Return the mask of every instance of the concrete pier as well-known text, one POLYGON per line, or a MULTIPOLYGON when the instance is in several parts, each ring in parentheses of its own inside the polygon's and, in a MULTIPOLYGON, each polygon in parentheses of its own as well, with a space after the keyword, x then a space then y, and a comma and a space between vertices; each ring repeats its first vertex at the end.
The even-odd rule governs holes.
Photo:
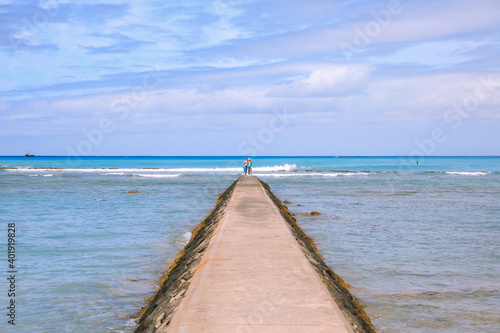
POLYGON ((271 192, 269 188, 255 177, 241 177, 221 196, 218 205, 192 238, 191 250, 187 245, 167 275, 163 285, 139 320, 140 325, 135 332, 331 332, 374 332, 369 319, 347 290, 341 279, 322 261, 313 244, 297 225, 286 209, 271 192), (188 264, 190 256, 197 258, 188 264))

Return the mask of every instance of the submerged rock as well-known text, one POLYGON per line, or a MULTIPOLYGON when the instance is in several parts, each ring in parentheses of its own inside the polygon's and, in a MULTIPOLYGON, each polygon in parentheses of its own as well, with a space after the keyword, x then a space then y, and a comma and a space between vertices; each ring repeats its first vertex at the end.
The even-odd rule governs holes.
POLYGON ((141 192, 134 190, 132 190, 127 193, 139 193, 141 192))
POLYGON ((322 214, 316 211, 312 211, 311 214, 311 215, 316 216, 320 215, 322 214))
POLYGON ((282 202, 285 204, 291 204, 293 203, 287 200, 286 200, 282 202))

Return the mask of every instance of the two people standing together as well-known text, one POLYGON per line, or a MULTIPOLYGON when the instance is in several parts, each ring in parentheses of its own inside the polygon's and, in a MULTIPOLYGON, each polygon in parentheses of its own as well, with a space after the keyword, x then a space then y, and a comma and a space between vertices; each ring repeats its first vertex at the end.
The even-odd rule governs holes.
POLYGON ((248 159, 243 162, 243 165, 245 176, 252 176, 252 160, 250 158, 246 158, 248 159))

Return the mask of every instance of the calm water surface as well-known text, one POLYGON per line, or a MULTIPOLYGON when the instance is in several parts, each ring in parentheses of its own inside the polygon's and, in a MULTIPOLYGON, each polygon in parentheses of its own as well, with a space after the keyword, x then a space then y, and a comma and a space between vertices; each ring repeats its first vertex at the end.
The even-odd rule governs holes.
MULTIPOLYGON (((351 291, 360 301, 379 332, 500 332, 500 157, 435 157, 416 161, 401 157, 331 157, 270 157, 254 159, 254 174, 266 182, 280 199, 294 202, 288 205, 305 231, 315 240, 326 262, 352 287, 351 291), (321 212, 322 216, 310 217, 312 210, 321 212), (329 170, 347 170, 353 172, 338 172, 329 170)), ((7 223, 16 223, 18 277, 16 332, 132 332, 137 313, 157 288, 156 282, 188 239, 191 231, 213 207, 218 195, 240 175, 242 159, 229 157, 182 158, 150 157, 89 157, 78 159, 38 156, 34 158, 0 157, 0 167, 17 167, 13 170, 0 170, 0 217, 5 230, 7 223), (61 169, 34 169, 41 167, 65 168, 61 169), (141 193, 129 194, 132 189, 141 193)), ((0 325, 0 332, 10 332, 5 319, 0 325)), ((1 247, 6 248, 4 236, 1 247)), ((4 280, 3 291, 8 289, 4 280)))

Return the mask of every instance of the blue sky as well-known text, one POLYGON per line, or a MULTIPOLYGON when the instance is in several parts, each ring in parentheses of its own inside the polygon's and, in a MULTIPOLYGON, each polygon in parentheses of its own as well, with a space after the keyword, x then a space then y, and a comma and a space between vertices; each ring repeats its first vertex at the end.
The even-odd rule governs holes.
POLYGON ((500 155, 500 0, 451 0, 331 1, 327 0, 221 1, 126 1, 0 0, 0 155, 20 155, 29 149, 40 155, 404 155, 500 155))

